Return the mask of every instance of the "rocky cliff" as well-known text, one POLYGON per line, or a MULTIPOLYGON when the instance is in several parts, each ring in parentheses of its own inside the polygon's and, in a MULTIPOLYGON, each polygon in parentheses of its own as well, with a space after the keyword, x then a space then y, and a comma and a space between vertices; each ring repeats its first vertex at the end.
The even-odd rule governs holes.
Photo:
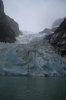
POLYGON ((16 41, 16 37, 18 36, 20 32, 19 31, 19 27, 17 23, 11 18, 5 14, 4 9, 3 1, 1 0, 0 1, 0 42, 7 42, 11 43, 16 41))
POLYGON ((64 56, 65 54, 66 56, 66 17, 57 29, 56 29, 54 33, 51 37, 50 39, 50 43, 54 46, 58 48, 58 50, 62 53, 60 54, 64 56))

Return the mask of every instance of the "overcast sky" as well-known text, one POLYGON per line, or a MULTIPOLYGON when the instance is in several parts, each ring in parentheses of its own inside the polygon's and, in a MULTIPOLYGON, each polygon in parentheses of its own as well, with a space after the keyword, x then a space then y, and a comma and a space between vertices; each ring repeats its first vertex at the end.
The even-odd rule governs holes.
POLYGON ((3 0, 5 8, 5 10, 6 14, 7 14, 11 17, 15 19, 18 23, 21 30, 27 30, 29 31, 38 32, 42 30, 46 27, 50 27, 52 25, 53 21, 57 19, 58 18, 62 18, 66 16, 66 0, 3 0))

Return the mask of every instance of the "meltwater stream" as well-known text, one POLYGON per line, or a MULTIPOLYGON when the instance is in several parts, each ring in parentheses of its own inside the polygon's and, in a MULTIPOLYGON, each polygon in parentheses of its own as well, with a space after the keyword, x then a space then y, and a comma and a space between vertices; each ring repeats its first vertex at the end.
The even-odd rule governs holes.
POLYGON ((26 35, 20 36, 18 37, 16 42, 11 44, 7 43, 0 43, 0 75, 5 76, 12 76, 10 75, 15 76, 47 76, 45 77, 50 76, 65 76, 66 72, 65 70, 66 64, 66 59, 61 57, 48 42, 44 37, 45 37, 44 35, 34 34, 30 35, 26 35))

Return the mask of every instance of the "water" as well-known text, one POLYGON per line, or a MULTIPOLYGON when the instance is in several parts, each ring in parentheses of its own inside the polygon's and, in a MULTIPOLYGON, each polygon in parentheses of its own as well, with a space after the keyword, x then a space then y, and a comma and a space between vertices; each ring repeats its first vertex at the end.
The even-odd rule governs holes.
POLYGON ((52 78, 36 77, 0 77, 0 100, 66 100, 66 79, 64 78, 52 78))

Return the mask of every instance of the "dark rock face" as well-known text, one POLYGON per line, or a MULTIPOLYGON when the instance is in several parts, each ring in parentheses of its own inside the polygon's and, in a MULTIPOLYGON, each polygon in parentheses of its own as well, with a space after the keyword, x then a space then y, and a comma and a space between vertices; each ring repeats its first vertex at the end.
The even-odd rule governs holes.
POLYGON ((51 36, 50 43, 54 46, 56 46, 61 53, 62 56, 66 55, 66 17, 63 22, 61 24, 55 31, 53 35, 51 36))
POLYGON ((1 16, 4 12, 4 6, 2 0, 0 0, 0 18, 1 16))
POLYGON ((11 18, 4 13, 4 6, 2 0, 0 0, 0 42, 7 42, 11 43, 16 41, 16 36, 20 35, 19 34, 19 27, 17 23, 11 18))

